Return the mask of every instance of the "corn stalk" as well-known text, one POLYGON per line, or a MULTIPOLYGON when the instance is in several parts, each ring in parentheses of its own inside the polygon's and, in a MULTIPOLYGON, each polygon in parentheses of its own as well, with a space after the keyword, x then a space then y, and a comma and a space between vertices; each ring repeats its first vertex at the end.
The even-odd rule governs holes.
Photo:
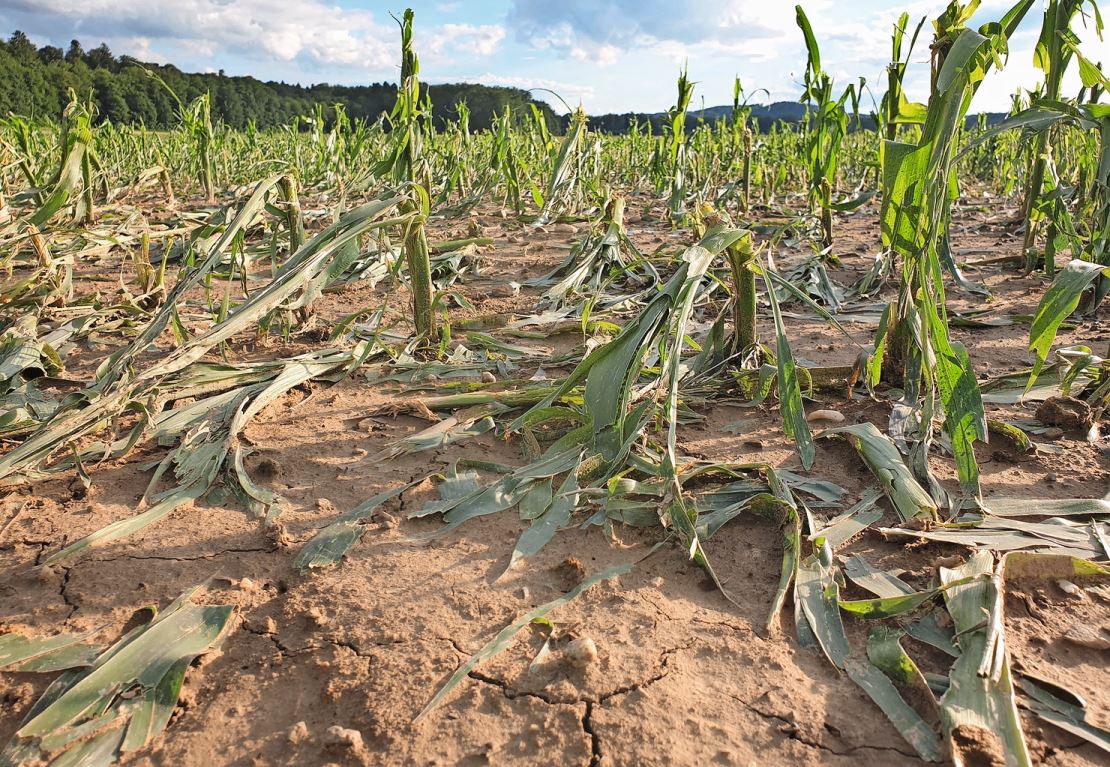
MULTIPOLYGON (((888 308, 877 336, 873 366, 881 367, 883 354, 889 343, 903 379, 905 402, 917 415, 914 467, 921 479, 928 479, 935 496, 944 496, 944 491, 931 477, 926 458, 932 440, 933 418, 943 412, 964 495, 975 501, 980 495, 974 441, 987 439, 986 422, 979 389, 965 348, 950 340, 939 251, 947 241, 955 166, 956 138, 972 98, 993 62, 1005 51, 1007 39, 1032 4, 1032 0, 1023 0, 998 23, 986 25, 979 31, 945 27, 943 45, 934 45, 940 63, 920 140, 915 144, 886 141, 884 149, 882 226, 884 241, 901 258, 902 278, 897 303, 888 308)), ((954 2, 945 15, 960 16, 954 2)))

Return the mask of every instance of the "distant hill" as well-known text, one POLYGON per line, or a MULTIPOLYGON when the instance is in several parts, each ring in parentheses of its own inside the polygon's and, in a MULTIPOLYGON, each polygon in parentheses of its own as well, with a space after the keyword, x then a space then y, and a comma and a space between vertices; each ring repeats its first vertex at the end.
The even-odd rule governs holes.
MULTIPOLYGON (((622 134, 627 132, 634 118, 642 125, 650 121, 656 134, 661 130, 667 118, 665 111, 655 113, 634 113, 591 115, 588 122, 592 129, 608 133, 622 134)), ((797 102, 781 101, 766 105, 751 105, 752 117, 759 125, 761 131, 768 131, 775 123, 798 124, 804 119, 806 108, 804 104, 797 102)), ((690 111, 688 121, 701 119, 711 123, 723 119, 731 119, 732 105, 721 105, 690 111)), ((1007 115, 999 113, 987 113, 987 123, 992 125, 1002 121, 1007 115)), ((874 129, 874 122, 867 113, 861 116, 861 125, 874 129)), ((977 116, 973 115, 967 118, 968 125, 976 124, 977 116)))

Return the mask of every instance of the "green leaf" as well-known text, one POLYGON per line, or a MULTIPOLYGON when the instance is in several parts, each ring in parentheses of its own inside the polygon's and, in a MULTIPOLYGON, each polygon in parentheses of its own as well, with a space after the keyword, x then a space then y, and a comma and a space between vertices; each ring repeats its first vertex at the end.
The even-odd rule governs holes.
POLYGON ((873 620, 894 617, 911 611, 926 603, 955 585, 963 585, 964 582, 953 582, 953 583, 925 591, 889 597, 870 599, 841 601, 839 605, 841 609, 861 619, 873 620))
POLYGON ((825 430, 822 436, 840 435, 845 437, 855 448, 878 481, 883 491, 891 501, 903 522, 914 518, 937 519, 937 507, 927 492, 921 487, 903 462, 896 446, 869 421, 857 424, 825 430))
POLYGON ((1100 275, 1110 275, 1110 270, 1103 266, 1085 261, 1073 260, 1058 274, 1038 305, 1030 330, 1030 349, 1037 354, 1037 361, 1030 378, 1029 388, 1043 365, 1055 340, 1057 331, 1061 323, 1074 312, 1078 305, 1082 294, 1094 281, 1100 275))
POLYGON ((502 577, 520 560, 538 553, 554 536, 557 531, 568 524, 577 505, 577 489, 576 472, 572 470, 568 474, 546 511, 534 520, 531 526, 523 532, 511 556, 510 561, 502 577))
POLYGON ((91 666, 103 648, 80 644, 98 631, 94 630, 81 634, 65 634, 38 640, 16 634, 0 634, 0 669, 22 672, 52 672, 67 669, 91 666))
POLYGON ((883 712, 906 742, 910 744, 922 759, 929 762, 940 761, 941 749, 939 736, 927 722, 909 705, 884 673, 873 665, 859 659, 854 659, 847 664, 846 670, 849 676, 871 699, 883 712))
POLYGON ((833 567, 823 564, 819 556, 815 555, 808 558, 799 565, 796 576, 795 598, 800 604, 806 620, 826 656, 835 667, 844 670, 851 652, 838 607, 839 589, 833 567))
POLYGON ((805 39, 809 60, 809 66, 815 74, 822 71, 819 48, 810 23, 801 5, 796 5, 796 22, 802 32, 805 39))
MULTIPOLYGON (((797 367, 790 347, 786 330, 774 288, 768 280, 766 293, 772 309, 776 330, 776 361, 779 398, 784 433, 795 442, 803 466, 807 471, 812 467, 816 452, 803 404, 797 367)), ((766 268, 768 273, 773 270, 768 260, 766 268)))
POLYGON ((64 674, 44 694, 28 715, 0 758, 5 763, 49 756, 52 764, 106 765, 116 761, 121 750, 135 750, 148 744, 165 726, 176 703, 186 669, 195 657, 211 650, 222 637, 234 608, 230 606, 201 606, 191 602, 195 589, 188 591, 152 621, 129 632, 114 645, 101 653, 89 670, 64 674))
POLYGON ((1003 597, 998 582, 992 577, 994 560, 990 552, 981 551, 972 555, 966 564, 954 569, 941 568, 940 573, 946 604, 954 622, 960 653, 950 671, 950 685, 940 702, 941 721, 957 764, 964 756, 958 730, 963 727, 975 728, 975 736, 993 740, 1005 755, 1006 764, 1026 767, 1031 763, 1014 697, 1014 692, 1001 626, 1000 601, 1003 597))

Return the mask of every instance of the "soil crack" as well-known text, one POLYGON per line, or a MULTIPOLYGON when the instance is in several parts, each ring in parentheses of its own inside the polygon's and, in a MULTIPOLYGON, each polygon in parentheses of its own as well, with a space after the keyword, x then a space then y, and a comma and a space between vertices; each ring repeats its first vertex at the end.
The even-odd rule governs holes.
POLYGON ((192 556, 141 555, 131 554, 121 554, 110 557, 83 559, 82 563, 94 562, 109 563, 123 559, 129 559, 143 561, 151 560, 158 561, 169 561, 184 562, 205 560, 217 558, 229 554, 254 553, 271 553, 278 550, 277 547, 266 547, 262 548, 230 548, 210 553, 192 556))
POLYGON ((591 754, 589 767, 597 767, 601 764, 602 758, 602 753, 600 735, 594 728, 592 718, 594 707, 594 703, 586 702, 584 712, 581 720, 583 731, 589 736, 591 744, 591 754))
POLYGON ((682 650, 690 649, 688 645, 664 650, 661 654, 654 673, 647 678, 618 687, 594 696, 584 695, 573 697, 563 697, 550 694, 541 690, 518 689, 506 680, 480 672, 476 669, 469 671, 468 677, 500 689, 506 698, 532 697, 550 705, 576 705, 580 704, 601 705, 615 697, 636 691, 645 689, 667 677, 672 669, 670 662, 673 655, 682 650))
POLYGON ((64 617, 63 622, 67 621, 81 608, 78 604, 72 600, 67 591, 70 580, 71 574, 73 568, 65 566, 59 565, 63 572, 59 589, 59 595, 70 609, 69 613, 64 617))
POLYGON ((757 706, 730 693, 726 693, 730 698, 744 706, 748 710, 764 719, 780 723, 778 730, 788 737, 801 743, 806 746, 824 751, 837 756, 847 757, 860 750, 870 750, 894 752, 906 757, 915 759, 919 758, 915 752, 907 751, 891 746, 877 746, 864 744, 852 746, 845 750, 841 751, 821 742, 805 737, 795 721, 771 712, 765 711, 757 706))

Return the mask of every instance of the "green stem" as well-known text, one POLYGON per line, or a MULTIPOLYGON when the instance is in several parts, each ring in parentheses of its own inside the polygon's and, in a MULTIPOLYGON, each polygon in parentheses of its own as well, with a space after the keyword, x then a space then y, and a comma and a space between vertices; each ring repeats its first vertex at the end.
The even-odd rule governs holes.
POLYGON ((290 255, 297 252, 303 245, 306 238, 299 200, 297 180, 291 175, 285 175, 279 182, 279 190, 286 203, 285 213, 286 223, 289 234, 290 255))
POLYGON ((822 244, 825 249, 831 248, 833 243, 833 234, 832 230, 833 220, 831 205, 832 195, 831 185, 828 179, 822 179, 821 184, 821 212, 822 234, 822 244))
POLYGON ((414 219, 407 229, 404 244, 405 255, 408 267, 413 300, 413 321, 418 336, 423 337, 425 346, 438 342, 438 332, 433 305, 433 287, 431 274, 430 255, 425 228, 425 221, 416 204, 410 201, 401 208, 403 212, 414 215, 414 219))
POLYGON ((754 252, 749 238, 743 238, 726 250, 733 281, 732 309, 734 332, 732 346, 732 353, 744 352, 757 344, 757 327, 755 273, 751 268, 754 252))

